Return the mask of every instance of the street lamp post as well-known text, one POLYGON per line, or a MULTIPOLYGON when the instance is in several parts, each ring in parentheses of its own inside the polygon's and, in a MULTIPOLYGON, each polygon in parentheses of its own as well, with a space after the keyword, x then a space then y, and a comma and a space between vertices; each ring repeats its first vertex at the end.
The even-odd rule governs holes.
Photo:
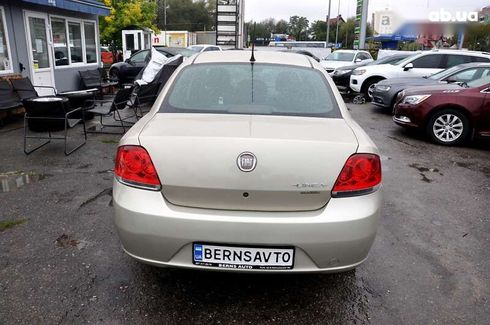
POLYGON ((336 30, 335 45, 337 48, 338 41, 339 25, 340 9, 340 0, 339 0, 338 7, 338 11, 336 23, 336 30))
POLYGON ((331 5, 331 0, 329 0, 328 8, 327 23, 327 27, 326 44, 327 48, 329 45, 329 41, 330 25, 330 21, 331 5))
POLYGON ((167 0, 164 0, 164 30, 166 30, 167 20, 167 0))

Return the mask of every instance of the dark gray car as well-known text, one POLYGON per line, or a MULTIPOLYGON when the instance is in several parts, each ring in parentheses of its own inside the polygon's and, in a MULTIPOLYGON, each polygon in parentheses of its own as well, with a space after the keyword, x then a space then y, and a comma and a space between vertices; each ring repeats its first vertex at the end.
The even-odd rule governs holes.
POLYGON ((468 63, 452 67, 427 77, 411 77, 386 79, 379 82, 373 90, 373 94, 372 101, 375 105, 386 108, 393 108, 399 93, 409 87, 435 85, 443 83, 464 83, 485 77, 490 75, 490 63, 468 63))
MULTIPOLYGON (((132 83, 136 77, 139 73, 146 65, 150 59, 150 49, 145 49, 134 53, 131 57, 123 62, 118 62, 113 64, 110 68, 109 73, 110 77, 114 80, 118 80, 121 84, 128 83, 132 83)), ((169 58, 179 54, 185 57, 189 57, 197 53, 193 51, 186 48, 170 47, 158 46, 154 46, 154 48, 164 55, 169 58)))

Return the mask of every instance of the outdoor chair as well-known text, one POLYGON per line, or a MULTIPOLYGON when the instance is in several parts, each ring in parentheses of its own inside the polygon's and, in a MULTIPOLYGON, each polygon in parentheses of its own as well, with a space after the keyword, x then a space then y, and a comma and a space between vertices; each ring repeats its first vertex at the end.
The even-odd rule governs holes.
POLYGON ((26 112, 24 122, 24 153, 28 155, 44 146, 48 144, 53 140, 64 140, 64 154, 67 156, 85 145, 87 140, 87 133, 84 119, 83 118, 83 107, 70 110, 68 98, 58 97, 39 97, 24 100, 23 102, 26 112), (83 125, 83 131, 84 141, 72 149, 68 151, 68 129, 73 127, 80 123, 83 125), (31 139, 48 140, 33 148, 28 149, 27 139, 31 139), (48 133, 48 136, 38 135, 29 135, 29 130, 37 132, 48 133), (55 132, 63 130, 63 136, 53 136, 51 132, 55 132), (73 118, 73 115, 82 112, 82 118, 73 118), (31 122, 38 122, 34 124, 31 122))
MULTIPOLYGON (((9 81, 5 80, 0 80, 0 112, 7 112, 2 115, 7 115, 10 110, 17 108, 22 107, 22 103, 18 95, 13 90, 9 81)), ((3 119, 0 119, 0 125, 4 124, 3 123, 3 119)))
MULTIPOLYGON (((174 72, 183 62, 183 56, 179 55, 169 59, 162 67, 160 71, 156 75, 151 83, 141 85, 135 84, 131 97, 129 106, 134 110, 137 118, 141 118, 144 114, 142 110, 142 106, 151 107, 161 91, 174 72)), ((141 76, 143 72, 141 72, 137 79, 141 76)))
POLYGON ((19 107, 23 106, 20 98, 16 92, 14 92, 9 81, 5 80, 0 80, 0 110, 7 110, 19 107))
POLYGON ((128 88, 124 89, 120 89, 116 94, 112 100, 87 100, 87 104, 91 103, 93 108, 85 110, 85 113, 91 113, 95 115, 100 117, 101 131, 89 131, 89 133, 97 133, 114 134, 114 132, 103 132, 102 129, 107 127, 114 128, 121 128, 122 130, 121 134, 125 133, 127 128, 129 128, 135 123, 126 121, 128 118, 122 118, 120 111, 126 108, 128 102, 130 98, 132 92, 132 88, 128 88), (103 117, 112 117, 118 123, 114 124, 104 124, 103 117), (103 105, 105 104, 111 104, 109 105, 103 105))
POLYGON ((35 88, 52 89, 53 95, 57 94, 56 88, 49 86, 34 86, 29 78, 25 78, 15 79, 11 79, 10 82, 14 91, 16 92, 22 101, 33 98, 40 97, 37 92, 35 88))
POLYGON ((101 95, 105 89, 112 89, 112 87, 116 86, 118 82, 107 81, 104 76, 105 72, 103 69, 94 69, 90 70, 80 71, 79 72, 81 83, 82 89, 89 89, 96 88, 100 91, 101 95))

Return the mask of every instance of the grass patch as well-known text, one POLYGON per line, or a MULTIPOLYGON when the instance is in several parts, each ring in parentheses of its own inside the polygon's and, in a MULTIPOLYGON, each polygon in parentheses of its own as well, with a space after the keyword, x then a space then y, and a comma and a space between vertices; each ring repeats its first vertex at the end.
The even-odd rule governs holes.
POLYGON ((109 139, 102 139, 101 142, 105 144, 118 144, 119 142, 120 141, 109 139))
POLYGON ((27 222, 27 219, 18 219, 16 220, 10 220, 0 221, 0 232, 4 231, 5 230, 24 223, 27 222))

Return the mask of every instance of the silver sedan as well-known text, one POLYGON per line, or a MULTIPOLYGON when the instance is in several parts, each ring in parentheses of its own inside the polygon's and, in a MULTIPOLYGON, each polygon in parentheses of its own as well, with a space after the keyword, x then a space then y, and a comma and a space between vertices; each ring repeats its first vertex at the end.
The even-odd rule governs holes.
POLYGON ((376 146, 350 116, 333 82, 318 62, 306 56, 288 53, 256 52, 253 59, 250 51, 204 52, 186 61, 174 74, 160 94, 151 111, 121 139, 117 153, 113 196, 115 224, 125 252, 139 261, 158 266, 218 270, 261 272, 338 272, 355 268, 366 259, 375 237, 381 204, 381 164, 376 146))

